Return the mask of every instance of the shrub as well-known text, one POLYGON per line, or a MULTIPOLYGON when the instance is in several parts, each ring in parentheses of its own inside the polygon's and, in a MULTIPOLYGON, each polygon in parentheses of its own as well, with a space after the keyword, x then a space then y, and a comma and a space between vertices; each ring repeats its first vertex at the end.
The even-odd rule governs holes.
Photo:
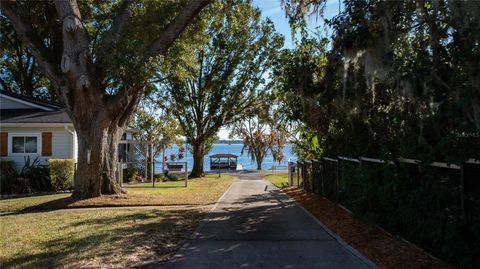
POLYGON ((0 163, 0 189, 1 193, 11 193, 18 175, 17 170, 16 172, 14 161, 8 160, 1 160, 0 163))
POLYGON ((53 190, 58 191, 66 190, 70 188, 72 184, 74 176, 75 170, 74 159, 49 159, 50 173, 50 177, 51 183, 53 190))
POLYGON ((161 174, 155 174, 154 177, 155 182, 159 182, 164 181, 164 176, 161 174))
POLYGON ((44 165, 40 165, 39 157, 36 157, 32 162, 28 156, 24 158, 24 166, 20 172, 19 177, 16 181, 15 187, 12 192, 19 193, 26 193, 46 191, 51 191, 52 189, 50 179, 48 166, 44 165))
POLYGON ((177 181, 179 180, 179 176, 175 174, 169 173, 165 175, 166 179, 166 181, 177 181))
POLYGON ((125 168, 123 171, 123 180, 127 182, 131 182, 135 180, 136 180, 138 174, 138 170, 135 168, 125 168))

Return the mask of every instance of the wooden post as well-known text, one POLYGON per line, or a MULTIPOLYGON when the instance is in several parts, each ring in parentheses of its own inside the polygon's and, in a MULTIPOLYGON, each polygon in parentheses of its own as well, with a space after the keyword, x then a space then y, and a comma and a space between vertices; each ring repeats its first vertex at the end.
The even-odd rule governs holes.
POLYGON ((318 187, 316 183, 317 180, 316 175, 317 177, 316 169, 316 165, 315 165, 317 162, 316 158, 311 160, 312 164, 312 192, 315 193, 316 193, 316 189, 318 189, 318 187))
POLYGON ((150 179, 153 183, 153 188, 155 184, 154 179, 154 173, 153 169, 154 165, 153 160, 153 147, 152 143, 149 143, 148 146, 149 157, 150 167, 150 179))
MULTIPOLYGON (((149 148, 147 143, 146 147, 145 164, 145 179, 147 180, 149 177, 148 171, 149 163, 149 148)), ((145 144, 141 144, 142 146, 145 144)))
POLYGON ((464 175, 465 163, 462 163, 460 166, 460 192, 461 204, 462 214, 465 214, 465 198, 464 181, 464 175))
POLYGON ((325 160, 323 160, 323 162, 322 160, 320 164, 321 174, 321 192, 322 196, 325 196, 324 184, 325 178, 325 160))
POLYGON ((288 162, 288 183, 290 187, 293 185, 293 164, 292 162, 288 162))
POLYGON ((149 145, 150 151, 150 169, 151 167, 150 172, 150 178, 153 182, 154 180, 154 169, 153 152, 153 144, 150 143, 149 145))
POLYGON ((340 164, 340 159, 337 158, 336 175, 336 201, 338 204, 339 198, 339 186, 340 172, 341 172, 340 169, 341 162, 340 164))
POLYGON ((162 159, 162 175, 165 171, 165 145, 162 145, 162 156, 163 154, 162 159))
POLYGON ((299 184, 300 172, 300 163, 301 162, 297 161, 297 168, 296 166, 297 170, 297 188, 299 188, 299 184))
POLYGON ((188 162, 185 162, 185 187, 189 186, 188 185, 188 162))
POLYGON ((307 184, 309 184, 308 179, 308 165, 307 161, 303 161, 302 178, 302 185, 304 190, 308 190, 308 188, 307 184))

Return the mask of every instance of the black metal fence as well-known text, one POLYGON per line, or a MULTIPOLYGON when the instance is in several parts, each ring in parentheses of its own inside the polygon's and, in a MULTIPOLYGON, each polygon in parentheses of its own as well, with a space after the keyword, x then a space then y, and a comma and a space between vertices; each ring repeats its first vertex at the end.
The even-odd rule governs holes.
POLYGON ((451 164, 439 162, 423 163, 418 160, 400 158, 394 161, 387 161, 363 157, 355 158, 339 156, 333 158, 325 157, 318 160, 303 160, 289 166, 295 167, 298 178, 293 184, 307 191, 322 195, 330 200, 343 205, 355 214, 380 225, 390 231, 417 243, 434 253, 461 266, 480 263, 479 256, 480 250, 480 162, 476 160, 470 160, 462 164, 451 164))

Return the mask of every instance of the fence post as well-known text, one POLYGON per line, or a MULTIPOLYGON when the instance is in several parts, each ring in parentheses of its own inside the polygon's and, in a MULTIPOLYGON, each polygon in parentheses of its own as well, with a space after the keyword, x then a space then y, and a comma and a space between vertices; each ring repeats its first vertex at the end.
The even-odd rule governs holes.
POLYGON ((324 182, 325 180, 325 161, 322 157, 321 161, 322 160, 320 164, 321 170, 321 190, 322 196, 325 196, 324 182))
POLYGON ((293 169, 294 165, 293 162, 288 162, 288 183, 290 187, 293 186, 293 172, 294 174, 293 169))
POLYGON ((297 161, 297 188, 301 187, 300 186, 299 184, 300 176, 300 165, 301 161, 297 161))
POLYGON ((153 183, 154 181, 154 171, 153 154, 153 144, 149 143, 151 144, 148 144, 149 152, 150 171, 150 179, 153 183))
POLYGON ((306 183, 305 185, 307 169, 306 168, 307 164, 306 166, 306 161, 303 161, 302 168, 302 187, 305 192, 306 188, 306 183))
POLYGON ((339 198, 339 183, 341 174, 341 170, 340 166, 341 164, 341 160, 337 155, 336 177, 336 201, 338 204, 339 198))
POLYGON ((189 186, 188 185, 188 162, 185 162, 185 187, 189 186))
POLYGON ((315 173, 316 169, 316 165, 314 164, 318 161, 315 159, 313 159, 311 160, 312 164, 312 192, 315 193, 316 193, 316 171, 315 173))
POLYGON ((460 166, 460 190, 461 206, 462 214, 465 214, 465 194, 464 181, 464 177, 465 163, 462 163, 460 166))

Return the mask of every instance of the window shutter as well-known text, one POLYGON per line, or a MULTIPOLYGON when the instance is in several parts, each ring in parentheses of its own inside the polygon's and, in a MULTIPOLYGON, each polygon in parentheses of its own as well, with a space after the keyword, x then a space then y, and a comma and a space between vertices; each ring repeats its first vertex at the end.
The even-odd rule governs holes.
POLYGON ((50 132, 42 132, 42 156, 52 156, 52 133, 50 132))
POLYGON ((7 156, 8 154, 8 132, 0 132, 0 156, 7 156))

